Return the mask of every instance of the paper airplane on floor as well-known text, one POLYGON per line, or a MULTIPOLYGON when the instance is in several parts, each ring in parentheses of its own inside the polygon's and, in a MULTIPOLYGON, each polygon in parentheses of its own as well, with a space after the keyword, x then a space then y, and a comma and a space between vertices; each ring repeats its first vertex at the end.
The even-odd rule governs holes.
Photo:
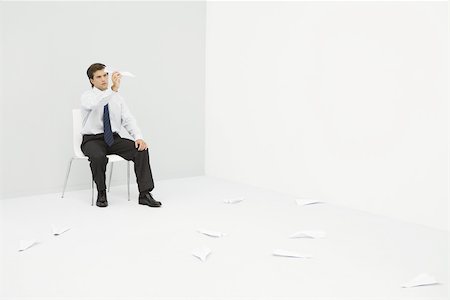
POLYGON ((279 249, 275 249, 272 254, 275 256, 289 257, 296 258, 311 258, 311 256, 309 255, 299 253, 291 251, 279 249))
POLYGON ((224 203, 231 204, 239 203, 240 202, 244 200, 244 197, 234 197, 236 198, 232 198, 224 200, 224 203))
POLYGON ((421 273, 423 274, 420 274, 413 279, 406 283, 401 286, 404 288, 409 288, 414 287, 431 285, 438 284, 438 283, 434 277, 426 273, 421 273))
POLYGON ((20 240, 19 251, 23 251, 31 247, 35 244, 38 243, 34 240, 20 240))
POLYGON ((200 248, 194 249, 191 254, 198 258, 203 262, 205 262, 208 256, 211 252, 211 250, 207 247, 202 247, 204 248, 200 248))
POLYGON ((211 237, 222 237, 226 235, 225 233, 214 231, 204 229, 200 229, 196 231, 198 231, 198 232, 211 237))
POLYGON ((297 205, 302 206, 316 204, 324 203, 325 202, 320 200, 306 199, 296 199, 296 201, 297 205))
POLYGON ((65 232, 71 229, 68 227, 63 227, 59 228, 54 225, 52 225, 52 227, 53 235, 57 236, 60 235, 65 232))
POLYGON ((319 230, 305 230, 294 233, 288 238, 324 238, 326 235, 327 234, 323 231, 319 230))

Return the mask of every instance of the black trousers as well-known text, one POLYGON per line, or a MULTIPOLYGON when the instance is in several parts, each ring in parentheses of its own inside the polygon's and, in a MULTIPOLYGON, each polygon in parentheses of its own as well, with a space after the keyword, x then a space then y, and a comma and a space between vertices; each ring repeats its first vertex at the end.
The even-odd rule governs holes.
POLYGON ((103 133, 102 134, 88 135, 83 135, 81 147, 82 152, 89 158, 91 171, 98 191, 106 190, 105 176, 108 159, 105 155, 114 154, 118 155, 129 161, 133 161, 139 192, 153 191, 154 183, 150 166, 148 150, 138 151, 135 147, 135 142, 129 139, 121 138, 119 134, 114 133, 114 144, 110 147, 105 143, 103 133))

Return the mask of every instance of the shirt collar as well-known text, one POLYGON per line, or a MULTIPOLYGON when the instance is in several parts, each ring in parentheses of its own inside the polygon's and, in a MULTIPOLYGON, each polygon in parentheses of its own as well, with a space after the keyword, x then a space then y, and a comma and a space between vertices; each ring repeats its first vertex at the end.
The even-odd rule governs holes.
POLYGON ((107 89, 103 91, 99 89, 94 86, 93 88, 92 86, 92 90, 94 93, 95 94, 100 95, 98 94, 103 94, 108 92, 108 89, 107 89))

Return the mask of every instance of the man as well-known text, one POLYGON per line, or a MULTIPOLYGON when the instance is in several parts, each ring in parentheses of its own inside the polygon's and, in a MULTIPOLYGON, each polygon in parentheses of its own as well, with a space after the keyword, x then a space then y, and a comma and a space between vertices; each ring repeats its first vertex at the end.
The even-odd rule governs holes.
POLYGON ((97 187, 98 193, 96 205, 100 207, 108 206, 106 193, 105 174, 108 160, 106 155, 116 154, 129 161, 133 161, 139 192, 138 204, 154 207, 160 207, 161 203, 153 198, 151 192, 155 188, 149 161, 148 147, 135 120, 119 92, 121 77, 120 72, 112 72, 112 87, 108 88, 108 74, 105 70, 105 64, 95 63, 88 68, 87 73, 92 89, 84 93, 81 97, 82 127, 81 133, 83 137, 81 147, 82 152, 89 158, 92 174, 97 187), (120 137, 118 133, 123 125, 135 141, 120 137))

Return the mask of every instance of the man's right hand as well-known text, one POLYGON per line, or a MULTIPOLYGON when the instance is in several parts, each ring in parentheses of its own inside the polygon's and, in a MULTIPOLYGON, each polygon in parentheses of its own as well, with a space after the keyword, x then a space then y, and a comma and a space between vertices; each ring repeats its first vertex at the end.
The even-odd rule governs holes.
POLYGON ((112 75, 112 81, 113 83, 111 89, 116 92, 118 92, 120 85, 121 78, 122 76, 119 72, 115 71, 112 75))

